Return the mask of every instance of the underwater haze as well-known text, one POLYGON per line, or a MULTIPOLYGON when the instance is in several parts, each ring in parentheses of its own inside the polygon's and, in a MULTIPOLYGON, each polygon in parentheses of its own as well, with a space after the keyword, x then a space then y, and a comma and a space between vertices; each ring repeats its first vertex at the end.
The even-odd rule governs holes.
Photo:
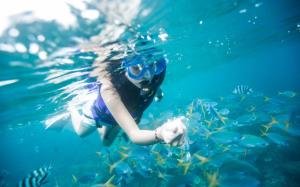
POLYGON ((45 176, 42 186, 84 187, 97 186, 163 186, 256 187, 300 186, 300 180, 300 28, 300 1, 296 0, 188 0, 151 0, 57 0, 49 1, 27 0, 21 1, 11 0, 6 2, 0 2, 0 180, 0 187, 15 186, 30 175, 36 177, 33 171, 40 169, 40 175, 45 176), (162 85, 164 96, 160 102, 153 102, 145 112, 139 125, 145 129, 154 129, 170 119, 180 116, 185 116, 187 120, 187 139, 182 147, 174 147, 164 144, 141 146, 133 144, 122 133, 110 147, 103 147, 99 136, 95 133, 85 138, 80 138, 72 131, 68 108, 69 103, 79 96, 86 94, 86 85, 97 80, 93 74, 95 61, 118 60, 125 58, 129 53, 150 53, 152 48, 157 48, 161 52, 153 51, 153 56, 163 55, 168 60, 166 77, 162 85), (67 124, 65 129, 57 132, 45 128, 54 123, 67 124))

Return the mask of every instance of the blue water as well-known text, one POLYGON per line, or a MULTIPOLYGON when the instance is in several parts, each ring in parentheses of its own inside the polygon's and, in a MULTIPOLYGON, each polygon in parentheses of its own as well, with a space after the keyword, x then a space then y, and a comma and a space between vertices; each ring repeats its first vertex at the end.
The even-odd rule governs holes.
MULTIPOLYGON (((262 1, 250 0, 183 1, 116 1, 85 2, 88 8, 100 11, 99 18, 89 20, 83 17, 80 10, 76 6, 70 7, 71 13, 75 18, 76 23, 68 28, 56 20, 49 21, 32 17, 24 19, 26 14, 16 15, 3 30, 0 36, 0 123, 0 151, 0 186, 13 186, 34 169, 51 164, 53 168, 47 186, 89 186, 106 182, 112 175, 116 176, 112 183, 118 186, 167 186, 299 186, 300 166, 299 119, 285 131, 278 130, 293 112, 299 117, 300 63, 300 2, 295 0, 262 1), (205 118, 198 105, 191 113, 192 117, 188 128, 191 141, 196 141, 190 150, 183 150, 185 156, 188 151, 192 152, 192 160, 183 162, 192 164, 186 174, 178 162, 185 157, 180 152, 183 148, 171 148, 164 145, 152 146, 144 148, 125 141, 120 137, 111 148, 103 148, 97 133, 85 138, 78 138, 73 131, 67 130, 60 132, 46 131, 44 126, 47 120, 66 111, 66 106, 82 87, 75 87, 82 82, 86 82, 94 68, 93 63, 98 55, 92 50, 86 50, 86 45, 96 46, 102 50, 98 58, 107 57, 111 54, 124 54, 125 50, 122 46, 129 47, 140 42, 140 36, 150 37, 150 45, 161 49, 169 62, 165 81, 163 83, 164 98, 161 102, 152 104, 144 114, 141 124, 144 128, 152 129, 168 119, 180 115, 189 115, 189 107, 199 99, 217 101, 217 111, 227 107, 230 111, 228 123, 222 124, 215 118, 217 126, 205 127, 205 118), (257 104, 256 114, 257 120, 242 127, 232 126, 234 120, 245 118, 249 121, 248 113, 242 110, 257 104), (254 90, 253 95, 246 96, 245 102, 238 97, 232 100, 232 90, 239 85, 247 85, 254 90), (118 161, 120 146, 128 147, 129 159, 124 164, 109 172, 108 165, 118 161), (268 137, 261 136, 260 130, 271 121, 271 117, 275 117, 279 122, 278 128, 272 128, 268 137), (161 165, 153 152, 149 158, 136 155, 155 150, 167 160, 161 165), (208 164, 199 165, 193 153, 213 158, 208 164), (215 132, 215 128, 224 127, 225 133, 205 138, 207 132, 215 132), (267 141, 268 145, 263 145, 260 139, 247 139, 249 134, 267 141), (228 140, 246 138, 243 149, 238 142, 228 140), (277 92, 292 91, 297 96, 282 95, 277 92), (220 153, 220 148, 226 144, 230 152, 220 153), (266 97, 271 98, 271 104, 261 104, 266 97), (217 173, 217 183, 213 184, 212 173, 217 173), (168 177, 157 179, 158 171, 168 177), (142 161, 133 166, 132 161, 137 158, 142 161), (199 128, 196 134, 191 133, 193 128, 199 128), (254 148, 247 147, 248 141, 252 144, 254 148), (88 181, 81 184, 80 177, 88 181), (278 105, 280 112, 274 112, 278 105), (3 84, 8 80, 15 80, 9 83, 3 84)), ((65 119, 60 122, 70 124, 70 119, 65 119)))

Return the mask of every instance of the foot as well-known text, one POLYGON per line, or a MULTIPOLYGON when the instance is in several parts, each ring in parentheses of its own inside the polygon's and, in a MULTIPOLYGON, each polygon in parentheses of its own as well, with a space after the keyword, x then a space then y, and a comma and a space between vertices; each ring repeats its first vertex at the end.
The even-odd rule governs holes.
POLYGON ((45 122, 45 129, 50 129, 59 131, 63 129, 67 123, 66 120, 67 119, 69 118, 70 114, 71 113, 67 112, 65 113, 59 114, 47 119, 45 122))

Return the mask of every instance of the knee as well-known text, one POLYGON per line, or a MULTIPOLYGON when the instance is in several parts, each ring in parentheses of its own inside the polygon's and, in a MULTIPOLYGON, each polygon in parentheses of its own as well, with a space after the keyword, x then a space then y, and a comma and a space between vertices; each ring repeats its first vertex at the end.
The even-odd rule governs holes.
POLYGON ((81 123, 80 127, 79 128, 75 128, 76 134, 80 137, 82 138, 87 136, 96 130, 96 127, 92 125, 88 124, 81 123))

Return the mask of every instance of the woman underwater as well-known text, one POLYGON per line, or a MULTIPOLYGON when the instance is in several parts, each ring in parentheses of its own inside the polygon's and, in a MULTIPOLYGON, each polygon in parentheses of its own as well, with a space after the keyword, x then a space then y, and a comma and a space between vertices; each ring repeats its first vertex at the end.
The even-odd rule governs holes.
POLYGON ((104 146, 110 145, 116 137, 121 128, 133 143, 143 145, 148 145, 160 142, 168 143, 173 146, 183 145, 186 128, 181 118, 166 122, 154 130, 146 130, 140 129, 138 125, 146 108, 151 104, 157 94, 159 99, 163 96, 160 90, 160 86, 164 79, 166 72, 167 63, 165 58, 161 56, 157 58, 150 54, 143 55, 141 54, 133 54, 121 60, 106 60, 101 62, 97 62, 97 68, 96 75, 99 83, 97 87, 98 91, 97 96, 95 100, 84 105, 80 111, 73 107, 69 107, 73 127, 75 131, 79 136, 84 137, 97 130, 100 134, 104 146))

